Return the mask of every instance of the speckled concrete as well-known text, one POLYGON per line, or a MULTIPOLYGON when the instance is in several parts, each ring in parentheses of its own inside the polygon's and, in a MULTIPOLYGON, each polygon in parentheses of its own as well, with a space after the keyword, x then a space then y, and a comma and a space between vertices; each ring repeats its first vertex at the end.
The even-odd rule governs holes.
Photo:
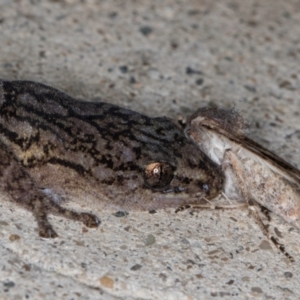
MULTIPOLYGON (((187 1, 112 1, 80 0, 51 1, 16 1, 0 0, 0 77, 4 79, 22 79, 39 81, 60 89, 77 98, 95 100, 101 99, 154 116, 165 115, 172 117, 189 114, 199 107, 212 104, 239 109, 252 125, 251 137, 300 168, 300 123, 299 118, 300 92, 300 2, 290 0, 240 1, 215 1, 209 0, 187 1)), ((173 210, 159 211, 155 214, 143 213, 132 213, 122 218, 115 217, 112 211, 96 211, 103 223, 98 229, 88 230, 78 223, 56 217, 50 219, 61 236, 54 240, 44 240, 37 237, 36 224, 29 213, 5 201, 3 195, 0 202, 0 299, 252 299, 300 299, 300 232, 274 216, 270 228, 295 258, 296 262, 292 264, 271 245, 245 210, 185 212, 176 215, 173 210)))

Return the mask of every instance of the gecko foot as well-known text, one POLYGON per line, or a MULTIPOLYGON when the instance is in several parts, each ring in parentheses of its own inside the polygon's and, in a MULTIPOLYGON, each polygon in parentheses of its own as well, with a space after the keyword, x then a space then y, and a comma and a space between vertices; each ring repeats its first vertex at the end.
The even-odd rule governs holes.
POLYGON ((101 222, 99 218, 96 216, 92 214, 88 213, 80 213, 79 216, 79 220, 87 226, 87 227, 94 228, 99 226, 101 222))
POLYGON ((58 237, 58 235, 54 230, 50 224, 49 225, 45 225, 45 224, 43 225, 39 225, 39 236, 45 238, 54 238, 58 237))
POLYGON ((266 217, 269 223, 271 221, 270 210, 269 210, 263 206, 261 206, 261 211, 266 217))
MULTIPOLYGON (((69 219, 82 222, 82 223, 88 227, 93 228, 94 228, 99 226, 101 222, 99 218, 93 214, 89 213, 82 213, 70 210, 63 207, 62 207, 56 203, 51 202, 51 206, 48 206, 48 211, 49 211, 54 214, 62 216, 69 219)), ((45 202, 48 199, 44 199, 45 202)))
POLYGON ((177 213, 187 209, 191 208, 191 205, 185 205, 178 207, 175 211, 175 213, 177 213))
POLYGON ((41 211, 38 215, 38 213, 35 213, 35 216, 38 224, 39 236, 45 238, 54 238, 58 237, 58 235, 55 231, 52 226, 49 222, 47 218, 47 216, 45 212, 41 211))

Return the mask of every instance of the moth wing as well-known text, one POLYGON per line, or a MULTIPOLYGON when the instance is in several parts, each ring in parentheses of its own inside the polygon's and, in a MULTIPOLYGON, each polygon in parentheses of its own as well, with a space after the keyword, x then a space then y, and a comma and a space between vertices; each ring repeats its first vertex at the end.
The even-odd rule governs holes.
POLYGON ((248 125, 235 109, 228 110, 217 108, 209 108, 205 107, 197 110, 188 120, 186 130, 189 131, 191 127, 198 128, 196 127, 201 126, 226 137, 232 142, 243 148, 251 153, 255 159, 279 175, 300 188, 300 171, 296 168, 275 154, 249 138, 246 136, 248 125))
POLYGON ((224 134, 232 141, 238 144, 242 147, 258 157, 261 161, 263 160, 268 167, 274 172, 285 178, 300 187, 300 171, 296 168, 274 153, 265 148, 251 139, 245 136, 235 136, 224 131, 221 133, 224 134))

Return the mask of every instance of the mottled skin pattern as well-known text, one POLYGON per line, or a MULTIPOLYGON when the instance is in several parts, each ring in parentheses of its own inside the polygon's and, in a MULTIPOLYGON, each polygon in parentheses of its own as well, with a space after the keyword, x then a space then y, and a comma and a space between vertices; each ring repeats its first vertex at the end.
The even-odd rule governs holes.
POLYGON ((9 195, 10 199, 31 211, 37 220, 40 235, 44 237, 57 237, 56 233, 47 219, 47 214, 50 213, 81 221, 88 227, 97 227, 100 222, 96 216, 89 213, 75 212, 62 207, 63 201, 71 199, 91 208, 108 206, 116 209, 127 210, 151 210, 169 207, 177 207, 189 204, 199 204, 204 199, 211 199, 218 195, 223 185, 223 176, 220 167, 203 154, 193 142, 185 137, 183 130, 173 121, 167 118, 150 118, 141 114, 106 103, 95 103, 78 101, 59 91, 38 83, 21 81, 0 81, 0 191, 9 195))

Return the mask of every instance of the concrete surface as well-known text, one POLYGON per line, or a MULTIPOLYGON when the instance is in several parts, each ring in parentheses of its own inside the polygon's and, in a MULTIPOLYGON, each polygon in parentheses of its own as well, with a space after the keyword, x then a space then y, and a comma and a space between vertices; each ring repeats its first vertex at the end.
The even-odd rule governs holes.
MULTIPOLYGON (((295 0, 193 1, 121 1, 72 0, 58 1, 0 0, 0 78, 34 80, 56 87, 78 98, 93 100, 101 99, 154 116, 165 115, 172 117, 189 114, 200 106, 211 104, 239 108, 252 125, 251 137, 300 168, 300 127, 299 116, 300 92, 300 2, 295 0)), ((175 214, 173 210, 159 211, 155 214, 130 212, 126 217, 116 218, 111 211, 96 211, 103 223, 97 230, 87 230, 80 224, 53 216, 50 220, 61 236, 55 240, 42 240, 37 235, 35 222, 28 212, 9 203, 2 197, 0 203, 0 299, 233 299, 300 299, 300 232, 274 216, 270 228, 295 258, 296 262, 292 264, 271 245, 245 210, 188 212, 175 214)))

